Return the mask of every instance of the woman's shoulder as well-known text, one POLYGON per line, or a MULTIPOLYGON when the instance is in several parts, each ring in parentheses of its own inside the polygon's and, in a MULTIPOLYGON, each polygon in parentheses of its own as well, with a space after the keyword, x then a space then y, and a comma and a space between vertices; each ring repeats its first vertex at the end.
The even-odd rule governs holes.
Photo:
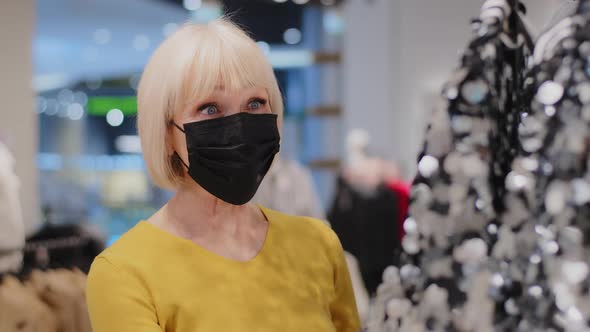
POLYGON ((108 265, 119 269, 123 269, 145 265, 149 265, 151 260, 157 253, 156 239, 149 230, 150 225, 145 221, 141 221, 128 231, 122 235, 111 245, 98 255, 94 262, 103 261, 110 263, 108 265))

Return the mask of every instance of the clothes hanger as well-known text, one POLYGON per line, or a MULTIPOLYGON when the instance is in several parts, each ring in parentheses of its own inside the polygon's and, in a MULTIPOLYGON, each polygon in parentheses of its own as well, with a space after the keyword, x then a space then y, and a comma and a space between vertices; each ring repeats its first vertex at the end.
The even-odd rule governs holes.
POLYGON ((539 39, 533 56, 534 62, 537 65, 552 55, 550 52, 556 45, 564 39, 572 36, 575 32, 577 27, 584 25, 586 20, 581 16, 590 13, 590 0, 564 0, 564 4, 574 3, 578 3, 577 9, 574 15, 570 16, 564 18, 543 34, 539 39))
POLYGON ((523 37, 524 39, 524 43, 532 53, 535 48, 535 44, 534 39, 530 33, 530 29, 528 28, 528 24, 523 16, 526 15, 526 7, 521 3, 523 9, 517 13, 518 17, 519 31, 519 35, 523 37))
POLYGON ((530 33, 525 20, 523 16, 526 15, 527 11, 526 7, 521 1, 517 0, 510 0, 509 5, 511 10, 507 19, 510 20, 511 18, 516 21, 512 23, 516 26, 510 27, 516 31, 510 31, 513 35, 511 39, 517 40, 515 42, 513 41, 510 43, 505 40, 503 40, 507 47, 515 49, 520 47, 524 44, 531 52, 534 50, 535 46, 534 40, 530 33))
MULTIPOLYGON (((497 25, 500 39, 508 48, 515 49, 521 47, 524 43, 531 52, 534 50, 534 40, 528 30, 527 25, 521 15, 526 14, 526 7, 520 1, 512 0, 487 0, 483 5, 478 21, 485 24, 497 25), (516 14, 517 24, 516 22, 517 37, 513 38, 505 33, 505 26, 513 14, 516 14)), ((489 39, 485 37, 476 41, 471 45, 471 48, 479 46, 480 44, 484 43, 489 39)), ((498 35, 495 32, 486 37, 492 38, 498 35)))
POLYGON ((583 24, 584 20, 580 16, 576 16, 568 17, 564 19, 544 34, 538 39, 536 47, 533 54, 534 64, 537 65, 544 61, 550 55, 549 51, 562 40, 572 35, 575 31, 575 27, 583 24))

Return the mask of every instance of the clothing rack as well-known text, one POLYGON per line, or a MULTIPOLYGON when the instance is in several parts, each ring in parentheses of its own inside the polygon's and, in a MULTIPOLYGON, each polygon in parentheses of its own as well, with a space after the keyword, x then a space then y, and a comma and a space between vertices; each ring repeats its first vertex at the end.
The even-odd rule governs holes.
POLYGON ((22 248, 13 248, 11 249, 4 249, 0 250, 0 257, 3 257, 1 256, 12 254, 16 252, 21 251, 24 249, 22 248))
POLYGON ((36 241, 26 243, 24 248, 24 252, 34 252, 40 249, 54 250, 55 249, 68 249, 82 246, 87 244, 90 240, 86 237, 78 236, 72 236, 70 237, 60 238, 48 240, 36 241))
POLYGON ((48 223, 26 241, 23 250, 24 255, 23 268, 24 272, 39 268, 45 269, 68 268, 76 267, 87 273, 93 260, 105 247, 104 239, 102 235, 95 232, 92 228, 82 224, 54 224, 48 223))

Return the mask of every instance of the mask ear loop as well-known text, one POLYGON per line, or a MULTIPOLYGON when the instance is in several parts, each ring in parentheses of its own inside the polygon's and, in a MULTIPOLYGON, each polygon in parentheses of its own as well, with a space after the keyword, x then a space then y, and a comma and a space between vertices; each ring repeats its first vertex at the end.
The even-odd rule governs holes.
POLYGON ((182 132, 185 133, 185 130, 177 124, 175 123, 177 122, 171 121, 174 126, 182 132))
MULTIPOLYGON (((189 167, 187 163, 185 163, 185 162, 175 150, 172 157, 176 157, 186 168, 188 171, 189 167)), ((178 129, 185 134, 186 134, 185 130, 179 126, 176 122, 172 121, 172 124, 178 129)))

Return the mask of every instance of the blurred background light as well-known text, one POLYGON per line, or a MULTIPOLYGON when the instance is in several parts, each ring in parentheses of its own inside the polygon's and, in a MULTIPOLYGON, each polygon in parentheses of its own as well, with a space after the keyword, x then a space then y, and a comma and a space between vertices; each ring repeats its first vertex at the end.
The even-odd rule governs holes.
POLYGON ((99 89, 102 85, 102 80, 98 78, 94 78, 87 81, 86 82, 86 86, 89 88, 87 89, 94 90, 99 89))
POLYGON ((74 102, 81 104, 82 106, 86 106, 87 102, 88 102, 88 98, 87 94, 82 91, 76 91, 74 94, 74 102))
POLYGON ((271 51, 270 46, 267 42, 262 41, 258 41, 257 44, 261 49, 263 52, 267 57, 269 56, 271 51))
POLYGON ((53 98, 51 98, 47 100, 47 103, 46 114, 52 116, 57 114, 58 110, 58 102, 53 98))
POLYGON ((73 102, 74 100, 74 95, 72 91, 68 89, 62 89, 58 94, 58 101, 62 104, 68 104, 73 102))
POLYGON ((78 103, 73 103, 68 106, 68 117, 72 120, 79 120, 83 117, 84 111, 84 109, 82 105, 78 103))
POLYGON ((119 109, 113 109, 108 112, 106 116, 106 120, 109 125, 113 127, 117 127, 121 125, 122 124, 124 120, 124 116, 123 112, 119 109))
POLYGON ((305 50, 272 50, 269 55, 269 60, 272 66, 276 69, 296 68, 301 67, 305 67, 313 65, 314 61, 314 56, 313 52, 305 50))
POLYGON ((284 40, 287 44, 294 45, 300 43, 302 38, 302 35, 300 30, 295 28, 290 28, 285 31, 283 35, 284 40))
POLYGON ((68 85, 70 82, 68 78, 65 74, 59 73, 53 73, 51 74, 42 74, 36 75, 33 79, 33 88, 37 91, 41 91, 54 90, 68 85))
POLYGON ((339 12, 335 10, 327 10, 324 15, 323 20, 323 27, 326 32, 331 35, 342 35, 344 32, 344 27, 345 25, 344 20, 339 12))
POLYGON ((202 4, 202 0, 183 0, 183 5, 186 9, 191 11, 195 11, 201 8, 202 4))
POLYGON ((115 146, 118 151, 122 153, 128 153, 139 154, 142 152, 140 138, 136 135, 123 135, 115 138, 115 146))

